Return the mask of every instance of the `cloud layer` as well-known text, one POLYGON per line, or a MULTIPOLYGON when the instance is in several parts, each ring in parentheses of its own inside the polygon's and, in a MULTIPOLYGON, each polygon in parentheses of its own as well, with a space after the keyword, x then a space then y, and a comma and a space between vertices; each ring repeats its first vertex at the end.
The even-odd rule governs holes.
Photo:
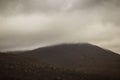
POLYGON ((118 0, 0 0, 0 51, 19 50, 33 49, 35 48, 50 45, 62 43, 77 43, 86 42, 95 44, 120 53, 120 36, 119 38, 120 32, 120 5, 119 7, 120 1, 118 0))

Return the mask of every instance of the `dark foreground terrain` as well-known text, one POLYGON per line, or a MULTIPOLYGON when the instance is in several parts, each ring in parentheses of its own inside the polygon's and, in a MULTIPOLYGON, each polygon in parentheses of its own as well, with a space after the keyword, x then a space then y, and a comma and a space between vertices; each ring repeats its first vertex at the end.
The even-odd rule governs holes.
POLYGON ((0 80, 120 80, 120 55, 117 54, 108 50, 103 49, 97 46, 89 44, 66 44, 62 45, 58 45, 49 47, 46 47, 30 51, 20 52, 11 52, 6 54, 4 53, 0 53, 0 80))

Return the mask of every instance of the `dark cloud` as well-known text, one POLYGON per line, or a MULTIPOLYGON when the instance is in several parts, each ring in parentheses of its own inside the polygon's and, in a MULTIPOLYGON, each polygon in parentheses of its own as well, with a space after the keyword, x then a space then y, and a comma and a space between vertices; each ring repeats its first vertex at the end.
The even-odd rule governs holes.
POLYGON ((31 14, 29 13, 36 13, 40 12, 39 13, 43 12, 46 13, 53 12, 57 12, 64 11, 64 9, 68 9, 65 11, 72 11, 89 10, 87 9, 93 10, 97 8, 98 9, 104 8, 106 10, 113 10, 114 8, 116 9, 117 7, 117 11, 120 7, 119 5, 120 3, 120 1, 118 0, 59 0, 61 1, 57 0, 0 0, 0 13, 5 14, 11 14, 9 15, 14 14, 14 15, 17 14, 21 14, 19 13, 24 14, 22 13, 26 14, 25 13, 31 14))

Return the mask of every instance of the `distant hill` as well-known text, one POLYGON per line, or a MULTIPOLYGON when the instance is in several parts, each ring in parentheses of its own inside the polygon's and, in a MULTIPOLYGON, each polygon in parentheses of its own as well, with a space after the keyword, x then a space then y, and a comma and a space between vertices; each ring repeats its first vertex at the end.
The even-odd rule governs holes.
MULTIPOLYGON (((115 80, 120 80, 120 75, 119 77, 120 69, 120 55, 117 54, 113 52, 99 47, 94 45, 85 43, 86 44, 65 44, 52 46, 41 48, 35 50, 22 52, 12 52, 8 54, 0 54, 0 63, 14 63, 14 65, 20 62, 19 66, 20 65, 25 64, 30 64, 39 65, 39 67, 42 65, 50 66, 51 65, 54 67, 58 67, 58 72, 56 73, 60 73, 59 69, 63 69, 63 72, 64 70, 66 74, 66 70, 74 70, 69 72, 75 75, 72 77, 75 77, 70 79, 79 80, 115 80), (82 77, 84 79, 81 79, 81 75, 82 77), (78 75, 77 77, 75 76, 78 75), (11 56, 13 57, 10 57, 11 56)), ((24 65, 20 67, 29 67, 32 65, 24 65)), ((42 79, 45 80, 58 80, 56 79, 42 79)), ((42 69, 43 70, 49 69, 49 67, 42 69)), ((46 75, 50 75, 51 72, 48 74, 46 75)), ((64 79, 66 80, 71 80, 69 79, 64 79)), ((51 71, 53 72, 55 71, 53 70, 51 71)), ((35 69, 37 68, 35 67, 34 67, 35 69)), ((64 80, 63 79, 59 79, 62 80, 64 80)), ((44 72, 47 73, 49 72, 44 72)), ((30 80, 32 79, 27 79, 30 80)), ((0 69, 2 69, 1 67, 0 69)), ((39 72, 39 69, 38 70, 39 72)))
POLYGON ((86 44, 65 44, 53 46, 41 48, 31 51, 25 52, 19 55, 22 55, 37 58, 35 59, 40 59, 46 62, 47 63, 52 64, 58 66, 69 68, 73 68, 81 71, 87 73, 94 73, 98 74, 97 73, 102 75, 103 74, 109 75, 113 75, 113 73, 117 75, 119 72, 120 74, 120 55, 117 54, 111 51, 107 50, 104 49, 94 45, 85 43, 86 44))

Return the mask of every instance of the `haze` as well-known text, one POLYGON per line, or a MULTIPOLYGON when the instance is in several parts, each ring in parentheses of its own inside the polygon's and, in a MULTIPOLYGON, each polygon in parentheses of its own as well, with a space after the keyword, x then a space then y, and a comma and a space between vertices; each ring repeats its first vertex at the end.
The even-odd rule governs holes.
POLYGON ((0 0, 0 51, 6 51, 23 50, 27 50, 34 49, 40 47, 64 43, 91 43, 116 52, 120 53, 120 5, 120 0, 0 0))

